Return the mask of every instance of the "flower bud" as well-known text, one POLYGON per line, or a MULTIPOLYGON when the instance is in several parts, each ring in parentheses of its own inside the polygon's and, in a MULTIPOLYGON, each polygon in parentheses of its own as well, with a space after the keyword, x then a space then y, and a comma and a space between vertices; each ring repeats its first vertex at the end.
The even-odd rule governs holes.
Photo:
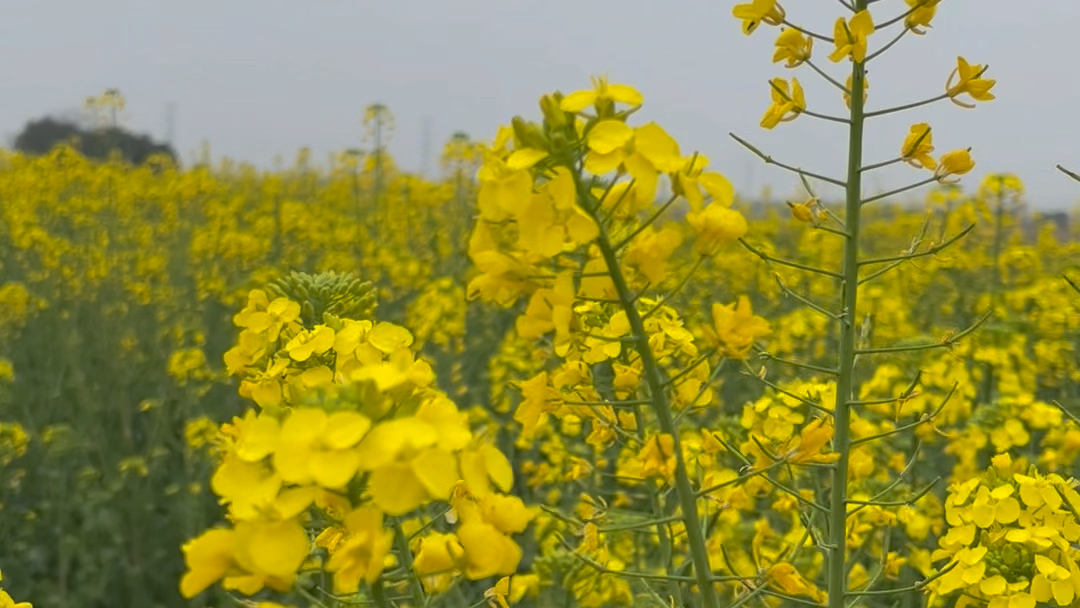
POLYGON ((515 116, 512 120, 512 125, 516 140, 519 146, 541 150, 550 151, 549 143, 538 125, 533 122, 528 122, 519 116, 515 116))
POLYGON ((549 131, 556 131, 565 129, 571 119, 560 107, 562 95, 558 93, 550 95, 545 95, 540 98, 540 108, 549 131))

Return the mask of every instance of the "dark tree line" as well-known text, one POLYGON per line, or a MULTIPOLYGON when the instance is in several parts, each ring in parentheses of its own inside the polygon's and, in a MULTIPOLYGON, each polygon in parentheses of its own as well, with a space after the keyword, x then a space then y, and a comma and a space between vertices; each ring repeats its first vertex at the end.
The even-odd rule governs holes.
POLYGON ((91 130, 83 128, 72 122, 48 117, 28 122, 13 142, 15 149, 29 155, 42 155, 48 153, 56 146, 62 144, 70 145, 86 157, 99 160, 106 160, 115 149, 125 161, 134 164, 142 164, 151 156, 157 154, 166 155, 176 162, 176 154, 170 145, 156 142, 150 137, 144 134, 136 134, 119 127, 109 127, 91 130))

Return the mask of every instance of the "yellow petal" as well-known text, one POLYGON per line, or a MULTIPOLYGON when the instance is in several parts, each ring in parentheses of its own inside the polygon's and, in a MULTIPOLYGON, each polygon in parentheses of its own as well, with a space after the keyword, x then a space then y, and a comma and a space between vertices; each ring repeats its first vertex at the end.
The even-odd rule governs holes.
POLYGON ((519 497, 490 494, 483 499, 483 507, 485 518, 505 534, 518 533, 524 531, 528 524, 533 518, 533 514, 519 497))
POLYGON ((718 173, 712 172, 705 172, 699 178, 699 182, 713 198, 715 202, 725 206, 730 206, 734 200, 734 189, 732 185, 725 177, 718 173))
POLYGON ((656 123, 649 123, 634 130, 635 149, 641 154, 660 172, 668 173, 679 171, 683 165, 683 160, 680 154, 677 142, 656 123))
POLYGON ((595 90, 585 90, 572 93, 563 98, 560 104, 560 109, 566 112, 572 112, 577 113, 596 102, 597 96, 595 90))
POLYGON ((413 473, 423 485, 432 498, 442 500, 447 500, 459 478, 458 466, 453 454, 440 448, 429 448, 419 453, 412 461, 411 465, 413 473))
POLYGON ((368 340, 371 344, 384 353, 388 354, 411 345, 413 341, 413 336, 408 330, 401 326, 386 322, 379 322, 371 331, 368 336, 368 340))
POLYGON ((238 542, 245 544, 247 555, 259 571, 276 577, 285 578, 295 574, 309 553, 308 537, 303 527, 294 519, 281 522, 252 524, 247 522, 242 522, 237 526, 238 542))
POLYGON ((587 138, 587 143, 590 149, 600 154, 608 154, 622 147, 634 137, 634 130, 621 121, 609 119, 597 123, 590 131, 587 138))
POLYGON ((375 505, 386 514, 394 516, 403 515, 415 509, 427 501, 428 495, 424 486, 416 476, 409 464, 401 463, 392 463, 376 469, 371 474, 369 485, 375 505))
POLYGON ((214 583, 222 578, 231 566, 235 536, 235 531, 231 529, 211 529, 184 544, 183 551, 188 570, 183 576, 180 583, 180 591, 182 596, 189 599, 200 593, 214 583))
POLYGON ((322 439, 326 446, 335 449, 343 449, 355 446, 371 428, 371 421, 366 417, 356 412, 337 412, 329 416, 326 423, 326 429, 322 439))
POLYGON ((244 426, 242 434, 238 440, 236 448, 236 454, 240 459, 250 462, 255 462, 269 455, 276 449, 280 433, 280 426, 276 418, 268 415, 261 415, 244 426))
POLYGON ((282 444, 301 445, 309 445, 321 436, 325 427, 327 415, 323 409, 307 407, 294 409, 282 425, 281 440, 282 444))
POLYGON ((1072 583, 1068 580, 1060 580, 1052 583, 1052 590, 1054 598, 1059 606, 1066 606, 1071 604, 1075 595, 1072 583))
POLYGON ((1007 585, 1006 581, 1001 575, 996 575, 992 577, 984 580, 980 584, 980 589, 983 594, 991 596, 1001 595, 1006 589, 1007 585))
POLYGON ((1009 524, 1016 521, 1019 517, 1021 509, 1018 500, 1011 496, 997 503, 995 510, 995 519, 1000 523, 1005 524, 1009 524))
POLYGON ((273 461, 275 469, 284 481, 299 484, 311 483, 312 478, 310 462, 314 455, 310 445, 295 444, 286 447, 275 452, 273 461))
POLYGON ((849 29, 853 35, 860 36, 867 36, 875 31, 875 27, 870 12, 864 9, 855 15, 849 22, 849 29))
POLYGON ((614 101, 623 103, 633 106, 640 106, 643 102, 643 97, 640 92, 628 85, 620 84, 607 84, 607 96, 614 101))
POLYGON ((324 488, 331 489, 343 488, 356 475, 360 462, 360 454, 355 450, 333 450, 331 451, 318 451, 313 453, 309 461, 308 466, 314 481, 324 488))
POLYGON ((522 148, 514 152, 507 158, 506 163, 508 169, 515 170, 523 170, 531 167, 548 155, 546 151, 530 148, 522 148))
POLYGON ((489 444, 484 444, 484 463, 488 474, 497 487, 504 492, 509 492, 513 484, 513 470, 508 460, 504 454, 494 446, 489 444))

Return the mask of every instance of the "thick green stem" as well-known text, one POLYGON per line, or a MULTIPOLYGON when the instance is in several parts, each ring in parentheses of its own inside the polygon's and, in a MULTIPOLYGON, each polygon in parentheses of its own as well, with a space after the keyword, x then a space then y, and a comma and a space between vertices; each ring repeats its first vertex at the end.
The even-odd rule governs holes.
MULTIPOLYGON (((697 495, 692 486, 682 452, 680 438, 666 393, 663 373, 650 347, 642 316, 636 306, 636 300, 623 274, 616 251, 604 226, 597 221, 600 232, 596 242, 600 249, 619 298, 621 306, 627 316, 634 339, 633 344, 642 362, 651 405, 661 431, 673 438, 675 465, 675 488, 685 525, 695 578, 698 584, 702 608, 719 608, 719 601, 712 579, 712 571, 704 534, 701 527, 697 507, 697 495)), ((577 179, 583 208, 590 209, 586 193, 577 179)))
MULTIPOLYGON (((843 249, 843 314, 841 318, 836 401, 834 412, 834 433, 833 448, 839 455, 833 471, 831 494, 829 503, 828 604, 828 608, 844 608, 846 592, 846 549, 847 479, 850 451, 850 411, 854 384, 855 348, 858 329, 856 325, 859 276, 859 248, 864 112, 864 91, 865 69, 862 63, 853 62, 852 74, 845 224, 846 236, 843 249)), ((854 4, 857 12, 867 8, 868 0, 856 0, 854 4)))

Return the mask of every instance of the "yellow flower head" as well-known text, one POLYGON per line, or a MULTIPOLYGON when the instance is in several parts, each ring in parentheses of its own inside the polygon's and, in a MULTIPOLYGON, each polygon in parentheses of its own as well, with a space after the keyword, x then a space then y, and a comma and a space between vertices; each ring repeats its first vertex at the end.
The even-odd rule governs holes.
POLYGON ((744 359, 748 357, 754 341, 771 333, 770 325, 764 318, 754 315, 749 298, 741 295, 735 303, 728 305, 714 303, 712 309, 713 327, 706 329, 706 339, 726 357, 733 359, 744 359))
POLYGON ((795 596, 806 595, 819 602, 825 602, 827 598, 826 594, 805 578, 799 572, 791 563, 781 562, 770 567, 766 574, 767 580, 771 586, 787 594, 795 596))
POLYGON ((829 56, 831 61, 838 62, 847 57, 851 57, 854 62, 861 63, 865 60, 867 48, 867 37, 876 30, 871 16, 868 10, 862 10, 846 22, 842 17, 837 19, 834 28, 834 43, 836 48, 829 56))
POLYGON ((772 100, 772 105, 768 108, 761 121, 762 128, 771 129, 781 122, 786 122, 796 119, 806 108, 805 94, 797 78, 792 78, 790 88, 786 78, 775 78, 770 81, 772 100))
POLYGON ((940 183, 947 183, 946 177, 966 174, 974 168, 975 163, 970 154, 970 149, 962 149, 947 153, 941 157, 940 164, 935 171, 935 175, 940 183))
POLYGON ((749 35, 753 33, 762 22, 774 26, 778 26, 784 21, 785 13, 783 7, 778 4, 776 0, 753 0, 752 2, 739 4, 734 7, 732 13, 734 17, 742 20, 742 30, 744 34, 749 35))
POLYGON ((643 102, 643 98, 640 92, 628 85, 622 84, 609 84, 605 76, 591 77, 594 89, 578 91, 565 96, 560 103, 560 109, 566 112, 580 112, 586 108, 594 105, 599 108, 609 103, 612 108, 616 102, 625 104, 632 107, 639 107, 643 102))
POLYGON ((967 94, 976 101, 990 101, 996 97, 988 91, 997 83, 994 79, 982 79, 982 75, 989 67, 977 64, 970 64, 962 57, 957 57, 957 67, 950 75, 946 85, 946 95, 957 105, 967 108, 973 108, 974 104, 961 101, 957 99, 960 95, 967 94))
POLYGON ((905 18, 905 27, 913 33, 917 35, 922 35, 926 33, 925 28, 930 28, 930 23, 936 14, 937 7, 941 0, 905 0, 909 8, 909 12, 905 18))
POLYGON ((841 455, 829 451, 828 446, 833 437, 834 431, 833 426, 823 419, 819 418, 812 421, 803 428, 799 436, 792 439, 785 448, 782 457, 791 464, 826 463, 835 462, 841 455))
POLYGON ((786 68, 794 68, 799 66, 810 59, 812 53, 813 39, 810 35, 803 35, 800 31, 793 28, 788 28, 781 32, 775 43, 775 49, 772 62, 786 61, 786 68))
POLYGON ((938 164, 930 154, 934 151, 931 129, 928 123, 918 123, 911 126, 909 135, 905 138, 901 150, 901 158, 913 167, 934 170, 938 164))
POLYGON ((816 198, 812 198, 802 203, 795 203, 787 202, 793 217, 800 222, 806 223, 817 224, 819 220, 819 215, 821 211, 819 202, 816 198))
POLYGON ((698 212, 691 212, 687 214, 686 218, 691 227, 697 234, 697 241, 695 245, 695 251, 700 255, 713 255, 722 244, 743 237, 749 229, 746 220, 741 213, 715 201, 698 212))
POLYGON ((651 436, 637 455, 641 468, 641 475, 646 478, 653 477, 658 477, 669 482, 673 480, 675 465, 674 439, 669 433, 651 436))

